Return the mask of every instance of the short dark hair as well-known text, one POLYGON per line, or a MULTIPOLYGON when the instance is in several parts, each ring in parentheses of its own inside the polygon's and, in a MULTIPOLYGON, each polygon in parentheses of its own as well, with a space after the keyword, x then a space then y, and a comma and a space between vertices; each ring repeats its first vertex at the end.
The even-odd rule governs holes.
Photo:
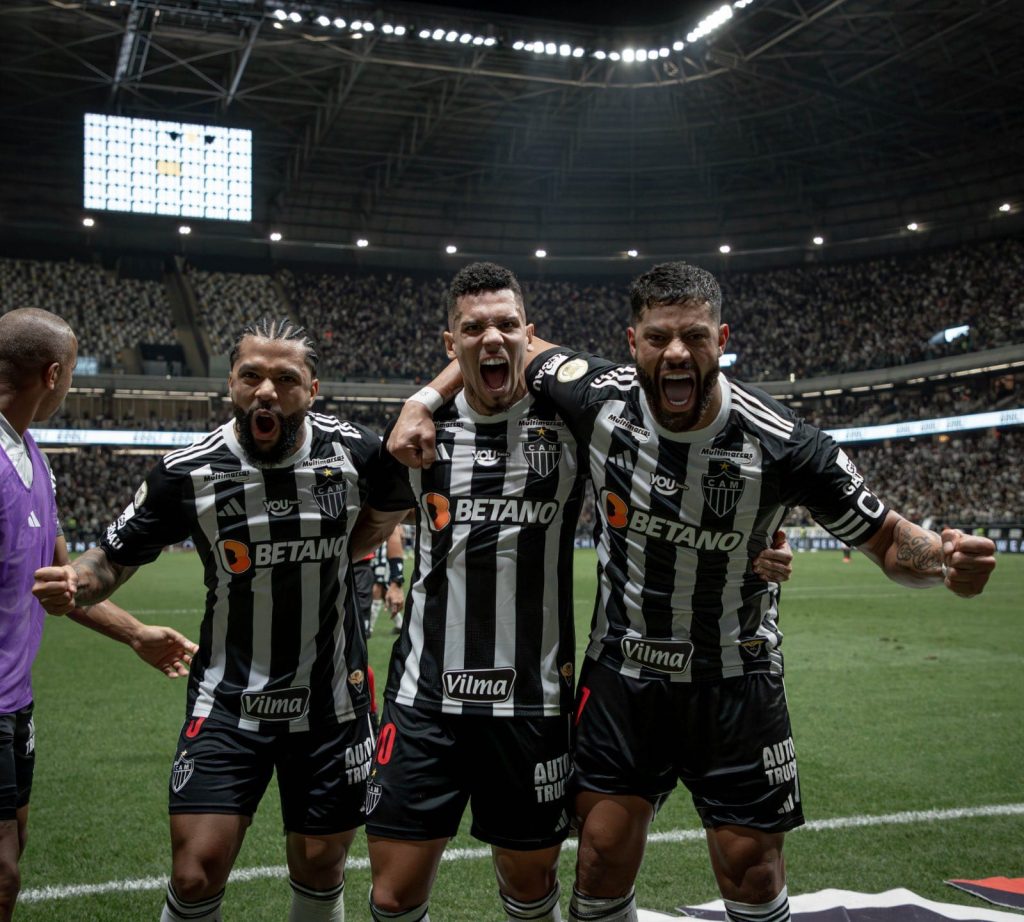
POLYGON ((249 336, 263 339, 298 342, 304 349, 305 353, 304 360, 313 377, 316 377, 320 358, 317 349, 316 344, 303 327, 286 318, 276 318, 264 317, 246 326, 232 348, 229 357, 232 369, 238 360, 243 340, 249 336))
POLYGON ((509 289, 513 292, 521 313, 525 316, 525 310, 523 294, 517 278, 511 270, 492 262, 474 262, 460 269, 453 278, 446 296, 446 305, 449 329, 453 326, 457 311, 457 301, 464 296, 509 289))
POLYGON ((640 320, 644 310, 652 306, 678 304, 690 301, 708 304, 716 322, 721 323, 721 290, 715 277, 708 271, 681 261, 658 264, 634 280, 630 287, 630 302, 634 324, 640 320))
POLYGON ((32 376, 56 363, 63 365, 69 363, 75 336, 73 330, 63 318, 46 310, 35 308, 19 308, 0 315, 0 380, 7 381, 16 388, 26 386, 32 376))

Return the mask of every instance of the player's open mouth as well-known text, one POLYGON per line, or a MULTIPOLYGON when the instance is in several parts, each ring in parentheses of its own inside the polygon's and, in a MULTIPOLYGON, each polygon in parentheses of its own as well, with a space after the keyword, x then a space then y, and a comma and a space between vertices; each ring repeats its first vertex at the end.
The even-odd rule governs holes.
POLYGON ((480 369, 483 382, 487 389, 493 391, 503 391, 506 387, 509 375, 509 365, 507 360, 503 358, 491 357, 482 360, 480 369))
POLYGON ((251 431, 254 438, 259 441, 266 441, 273 440, 278 434, 280 427, 279 421, 276 414, 269 410, 259 409, 252 412, 251 431))
POLYGON ((672 371, 661 374, 661 391, 666 404, 671 408, 679 410, 685 409, 693 397, 695 390, 695 380, 692 372, 678 372, 672 371))

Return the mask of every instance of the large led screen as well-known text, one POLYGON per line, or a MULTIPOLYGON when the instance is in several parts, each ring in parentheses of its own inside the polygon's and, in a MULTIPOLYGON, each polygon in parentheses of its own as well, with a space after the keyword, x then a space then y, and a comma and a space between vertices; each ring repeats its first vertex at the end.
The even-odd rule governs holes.
POLYGON ((84 115, 84 204, 87 209, 240 221, 252 220, 252 139, 250 130, 95 114, 84 115))

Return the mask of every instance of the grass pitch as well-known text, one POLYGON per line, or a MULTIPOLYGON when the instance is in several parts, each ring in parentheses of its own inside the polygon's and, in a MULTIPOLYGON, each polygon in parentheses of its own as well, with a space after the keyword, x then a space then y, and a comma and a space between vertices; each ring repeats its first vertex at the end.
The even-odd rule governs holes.
MULTIPOLYGON (((807 826, 786 837, 790 893, 797 894, 832 887, 872 892, 903 886, 931 899, 979 905, 973 898, 942 884, 950 877, 1020 876, 1024 867, 1024 815, 1018 810, 977 816, 983 808, 1024 803, 1024 635, 1020 622, 1024 589, 1024 556, 1003 556, 984 596, 964 602, 941 590, 907 591, 887 581, 863 556, 844 566, 839 552, 798 555, 793 581, 783 588, 781 624, 807 826)), ((116 922, 158 919, 169 861, 165 787, 184 710, 184 680, 168 681, 138 661, 129 650, 72 623, 50 618, 35 670, 37 761, 28 847, 22 863, 24 897, 15 916, 21 922, 116 922)), ((658 816, 637 887, 640 906, 665 911, 717 897, 694 809, 681 788, 658 816)), ((271 786, 248 835, 224 904, 224 919, 249 922, 286 919, 288 899, 277 791, 271 786)), ((124 586, 115 600, 150 623, 166 623, 197 637, 202 605, 201 571, 195 554, 166 554, 124 586)), ((487 849, 467 835, 465 824, 442 867, 430 907, 436 922, 477 922, 502 918, 487 849)), ((347 919, 369 920, 365 839, 357 838, 347 879, 347 919)), ((594 592, 594 552, 579 551, 576 569, 577 625, 581 643, 586 634, 594 592)), ((382 689, 392 639, 383 623, 370 641, 371 661, 382 689)), ((563 913, 571 885, 574 854, 570 843, 562 862, 563 913)))

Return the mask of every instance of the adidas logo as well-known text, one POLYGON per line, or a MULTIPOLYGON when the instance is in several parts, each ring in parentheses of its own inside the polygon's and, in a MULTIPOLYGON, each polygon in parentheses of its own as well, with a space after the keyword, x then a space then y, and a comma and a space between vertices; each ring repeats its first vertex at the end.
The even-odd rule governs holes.
POLYGON ((630 473, 634 472, 635 463, 632 456, 628 453, 622 452, 609 457, 609 463, 620 468, 630 473))
POLYGON ((223 517, 244 517, 246 513, 244 508, 236 497, 232 497, 223 507, 218 510, 217 514, 218 518, 223 517))
POLYGON ((30 510, 28 517, 27 523, 29 527, 40 528, 41 524, 34 511, 35 510, 30 510))
POLYGON ((451 456, 446 445, 444 444, 436 444, 436 459, 440 461, 451 461, 451 456))

